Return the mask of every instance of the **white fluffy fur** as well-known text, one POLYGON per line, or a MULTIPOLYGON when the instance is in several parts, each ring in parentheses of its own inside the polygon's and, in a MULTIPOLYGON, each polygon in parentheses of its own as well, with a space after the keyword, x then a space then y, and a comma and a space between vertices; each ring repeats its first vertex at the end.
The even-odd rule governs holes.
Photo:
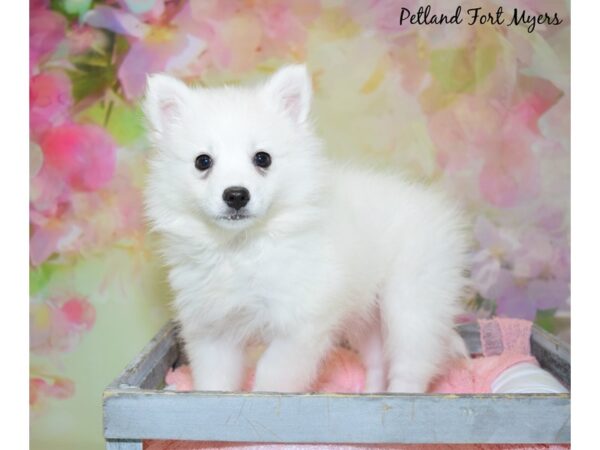
POLYGON ((404 181, 401 177, 335 164, 326 159, 308 118, 311 96, 310 78, 304 66, 287 66, 262 85, 253 87, 191 88, 167 76, 155 75, 149 79, 145 108, 154 147, 146 193, 147 214, 154 229, 164 237, 162 250, 170 268, 169 279, 175 294, 174 304, 198 390, 237 390, 241 388, 245 345, 262 340, 268 347, 257 365, 255 391, 301 391, 310 387, 325 353, 344 334, 361 354, 367 368, 367 391, 423 392, 449 355, 461 348, 452 327, 465 281, 463 274, 467 242, 460 213, 444 196, 432 189, 404 181), (244 211, 252 217, 235 221, 222 218, 232 212, 222 199, 224 188, 244 185, 252 196, 244 211), (251 161, 259 149, 272 155, 272 166, 265 171, 258 170, 251 161), (208 172, 199 172, 194 165, 195 158, 203 152, 212 156, 215 164, 208 172))

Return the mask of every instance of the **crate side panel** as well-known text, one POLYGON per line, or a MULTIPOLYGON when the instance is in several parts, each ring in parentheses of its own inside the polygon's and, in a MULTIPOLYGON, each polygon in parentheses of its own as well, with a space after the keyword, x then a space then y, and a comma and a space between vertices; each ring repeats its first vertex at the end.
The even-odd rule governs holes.
POLYGON ((168 322, 144 348, 140 353, 124 370, 119 377, 112 382, 108 389, 118 389, 124 387, 142 387, 148 389, 155 389, 161 387, 164 383, 164 378, 168 369, 175 361, 179 357, 180 345, 178 340, 176 327, 173 322, 168 322))
POLYGON ((138 440, 118 440, 114 441, 106 441, 106 450, 143 450, 143 445, 142 441, 138 440))
POLYGON ((556 337, 536 326, 532 328, 531 349, 532 355, 536 357, 541 367, 549 371, 556 377, 570 390, 571 373, 570 354, 570 347, 566 344, 556 337))
POLYGON ((162 394, 122 395, 108 398, 105 405, 105 437, 111 438, 200 440, 213 441, 295 443, 555 443, 570 442, 570 421, 569 396, 460 396, 386 395, 382 396, 304 395, 231 395, 160 393, 162 394))

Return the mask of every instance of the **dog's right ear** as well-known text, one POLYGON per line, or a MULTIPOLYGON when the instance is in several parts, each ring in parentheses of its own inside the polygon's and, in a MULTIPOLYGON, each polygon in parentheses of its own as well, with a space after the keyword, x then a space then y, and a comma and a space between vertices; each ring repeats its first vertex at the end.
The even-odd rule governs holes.
POLYGON ((266 83, 263 89, 270 103, 274 104, 282 112, 295 122, 300 124, 305 122, 309 115, 312 92, 311 79, 306 66, 297 64, 286 66, 278 70, 266 83))
POLYGON ((171 124, 181 119, 181 115, 186 96, 190 94, 190 89, 182 82, 172 77, 162 74, 154 74, 147 77, 146 95, 143 104, 143 109, 146 116, 155 133, 161 136, 171 124))

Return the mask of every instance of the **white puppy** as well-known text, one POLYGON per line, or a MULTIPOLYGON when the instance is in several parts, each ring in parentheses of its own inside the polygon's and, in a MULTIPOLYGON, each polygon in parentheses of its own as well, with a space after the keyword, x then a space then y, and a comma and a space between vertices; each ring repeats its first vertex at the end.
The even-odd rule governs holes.
POLYGON ((346 335, 361 354, 367 370, 367 391, 422 392, 450 354, 461 347, 452 326, 465 283, 466 239, 460 212, 439 193, 394 176, 348 167, 340 167, 326 159, 310 124, 311 82, 305 66, 288 66, 278 71, 263 85, 253 87, 191 88, 165 75, 150 76, 144 110, 149 120, 155 153, 151 156, 146 196, 147 214, 154 228, 164 237, 162 249, 170 269, 169 280, 175 294, 174 305, 198 390, 240 390, 243 379, 245 346, 258 340, 268 345, 257 366, 254 391, 302 391, 310 388, 324 357, 341 335, 346 335))

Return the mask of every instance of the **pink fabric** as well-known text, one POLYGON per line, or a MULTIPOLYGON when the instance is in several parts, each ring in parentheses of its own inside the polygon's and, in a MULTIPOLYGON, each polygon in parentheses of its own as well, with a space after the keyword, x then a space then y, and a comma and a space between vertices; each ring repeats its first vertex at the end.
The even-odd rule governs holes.
POLYGON ((483 356, 467 360, 460 360, 452 361, 442 376, 435 380, 430 387, 430 392, 435 393, 491 393, 491 383, 505 370, 518 363, 526 362, 538 365, 537 361, 530 354, 530 337, 532 323, 524 320, 503 318, 495 318, 493 320, 479 320, 481 341, 483 356))
POLYGON ((510 354, 530 355, 530 340, 532 323, 525 320, 502 318, 497 318, 488 320, 480 320, 479 322, 483 356, 492 356, 511 353, 510 354))
MULTIPOLYGON (((496 318, 489 320, 480 320, 481 347, 483 355, 467 360, 452 361, 446 368, 443 375, 437 378, 430 387, 429 393, 489 393, 494 379, 505 370, 517 363, 526 362, 537 364, 535 358, 530 355, 530 344, 531 322, 523 320, 502 318, 496 318)), ((569 449, 570 445, 467 444, 406 445, 393 445, 283 444, 232 443, 216 442, 167 441, 145 441, 144 446, 145 450, 288 450, 460 450, 540 450, 545 449, 552 450, 569 449)), ((342 348, 336 348, 326 361, 313 390, 319 392, 358 393, 363 392, 365 380, 365 370, 357 355, 352 351, 342 348)), ((165 380, 168 385, 174 385, 178 391, 193 390, 193 385, 190 368, 183 366, 168 372, 165 380)), ((251 371, 246 379, 244 390, 251 390, 254 375, 251 371)))

